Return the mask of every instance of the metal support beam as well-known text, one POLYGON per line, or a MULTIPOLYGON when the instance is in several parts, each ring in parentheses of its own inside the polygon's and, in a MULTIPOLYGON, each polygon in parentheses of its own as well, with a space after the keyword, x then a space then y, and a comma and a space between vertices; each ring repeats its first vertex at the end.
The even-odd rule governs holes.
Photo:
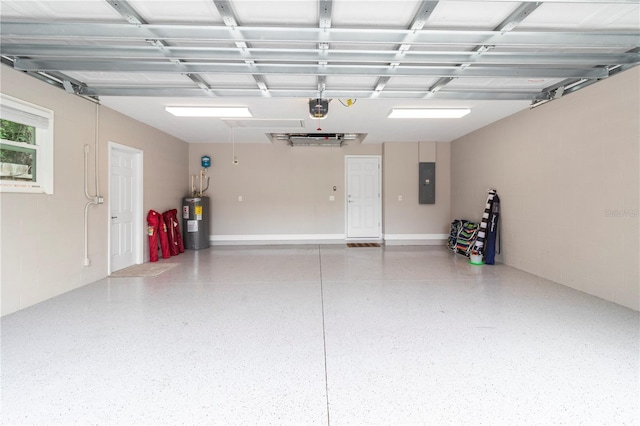
MULTIPOLYGON (((42 72, 26 71, 25 74, 58 88, 83 97, 93 102, 98 102, 98 99, 92 95, 84 95, 80 93, 88 88, 85 84, 69 77, 64 74, 55 72, 42 72)), ((4 64, 13 68, 14 60, 3 55, 0 60, 4 64)))
MULTIPOLYGON (((504 34, 512 30, 542 4, 541 2, 526 2, 521 4, 506 18, 493 30, 504 34)), ((429 88, 429 96, 440 90, 454 79, 446 78, 441 78, 429 88)), ((485 44, 475 46, 471 51, 474 52, 478 55, 483 55, 489 50, 495 47, 495 45, 489 42, 483 43, 485 44)), ((470 61, 464 61, 459 64, 463 69, 471 65, 470 61)))
MULTIPOLYGON (((640 46, 640 40, 637 31, 598 32, 534 31, 522 31, 502 33, 498 31, 464 30, 421 30, 417 31, 379 28, 330 28, 290 27, 243 27, 241 40, 247 42, 284 42, 294 45, 298 43, 318 43, 322 42, 358 44, 402 44, 408 34, 415 33, 411 44, 453 46, 474 46, 487 44, 506 47, 591 48, 631 48, 640 46)), ((218 26, 149 24, 145 25, 135 25, 111 23, 92 23, 12 22, 0 22, 0 35, 4 39, 19 41, 25 38, 31 41, 39 39, 51 41, 56 39, 93 40, 147 40, 160 38, 166 40, 234 42, 238 40, 236 28, 218 26)))
POLYGON ((424 98, 430 98, 432 97, 449 83, 454 80, 454 77, 442 77, 439 79, 433 84, 428 88, 427 93, 424 98))
POLYGON ((317 95, 313 97, 322 99, 324 95, 324 93, 326 89, 326 76, 324 75, 320 75, 316 77, 317 85, 317 95))
POLYGON ((481 66, 465 68, 450 66, 406 66, 391 68, 386 66, 362 65, 260 64, 223 64, 203 62, 187 62, 175 63, 155 61, 126 61, 115 63, 108 60, 78 61, 23 59, 18 57, 13 65, 16 69, 26 71, 44 71, 51 70, 74 71, 133 72, 193 74, 209 73, 218 74, 303 75, 344 75, 367 76, 376 75, 393 77, 399 76, 446 77, 501 77, 524 78, 603 78, 608 75, 606 69, 569 67, 556 68, 546 67, 499 67, 481 66))
MULTIPOLYGON (((318 7, 319 5, 319 20, 318 24, 319 28, 326 29, 331 28, 333 0, 319 0, 318 7)), ((330 44, 324 41, 317 44, 318 52, 317 64, 321 66, 328 64, 330 44)), ((326 75, 320 75, 316 77, 318 91, 317 98, 322 99, 326 88, 326 75)))
POLYGON ((332 19, 332 12, 333 0, 319 0, 319 28, 330 28, 332 19))
POLYGON ((506 32, 513 30, 514 28, 524 20, 535 10, 543 3, 541 2, 526 2, 519 5, 516 9, 495 28, 495 31, 506 32))
MULTIPOLYGON (((207 96, 203 91, 192 87, 158 87, 140 86, 128 87, 101 86, 97 87, 86 87, 81 89, 80 94, 90 96, 133 96, 156 97, 202 97, 207 96)), ((520 91, 496 91, 467 90, 463 91, 443 90, 437 94, 435 99, 452 100, 520 100, 531 101, 548 99, 546 94, 540 92, 520 91)), ((263 97, 258 88, 212 88, 219 97, 263 97)), ((314 98, 318 93, 313 89, 270 89, 270 95, 275 98, 314 98)), ((369 98, 371 94, 371 90, 329 90, 324 93, 327 98, 369 98)), ((380 93, 380 98, 389 99, 420 99, 413 90, 386 90, 380 93)))
POLYGON ((231 2, 226 0, 213 0, 213 2, 221 16, 225 25, 231 27, 237 27, 238 25, 235 15, 232 8, 231 2))
MULTIPOLYGON (((531 107, 533 108, 549 101, 557 98, 558 90, 562 89, 561 96, 565 96, 595 83, 601 79, 571 78, 559 82, 544 89, 541 91, 549 98, 546 100, 533 100, 531 107)), ((632 64, 626 64, 616 63, 618 64, 610 68, 609 66, 605 67, 600 66, 596 68, 605 68, 608 72, 608 76, 614 75, 618 73, 626 70, 636 65, 632 64)), ((640 52, 640 46, 625 52, 625 54, 636 54, 640 52)))
MULTIPOLYGON (((239 26, 237 19, 232 7, 231 1, 225 0, 213 0, 213 2, 223 19, 225 26, 236 30, 233 35, 234 37, 236 47, 238 47, 243 58, 246 64, 252 65, 255 64, 255 60, 247 49, 251 46, 243 39, 242 32, 237 31, 239 26)), ((257 86, 265 97, 269 97, 269 91, 264 76, 253 73, 251 74, 257 86)))
MULTIPOLYGON (((331 49, 325 52, 318 49, 272 48, 246 48, 254 61, 279 63, 294 62, 305 63, 317 63, 321 61, 337 63, 387 64, 396 60, 400 64, 462 64, 460 63, 515 65, 571 65, 594 66, 602 64, 640 64, 640 53, 632 51, 621 53, 519 52, 500 52, 488 51, 480 55, 476 52, 464 51, 442 51, 408 50, 399 55, 397 50, 351 50, 331 49)), ((243 61, 246 57, 236 48, 206 47, 180 47, 163 45, 161 50, 155 44, 147 46, 125 46, 65 45, 44 43, 42 44, 7 44, 0 46, 0 51, 5 55, 39 58, 64 59, 72 61, 78 60, 109 59, 116 62, 121 60, 134 59, 140 60, 170 58, 193 61, 243 61)))
POLYGON ((388 82, 389 82, 390 78, 389 76, 384 76, 378 78, 374 87, 374 89, 370 96, 371 98, 375 98, 379 97, 381 93, 384 89, 388 82))
MULTIPOLYGON (((411 44, 415 38, 416 31, 423 29, 428 19, 440 1, 423 0, 413 18, 409 28, 412 32, 407 34, 404 39, 403 42, 396 47, 394 57, 389 61, 388 65, 393 68, 399 66, 408 57, 407 53, 411 47, 411 44)), ((373 93, 372 93, 371 97, 378 97, 390 79, 389 77, 380 77, 376 82, 373 93)))
POLYGON ((125 0, 106 0, 108 4, 112 7, 131 24, 139 25, 149 23, 125 0))
MULTIPOLYGON (((128 2, 127 0, 106 0, 109 4, 131 24, 140 25, 147 25, 148 23, 128 2)), ((182 61, 178 58, 175 58, 169 50, 170 44, 164 40, 155 38, 145 40, 153 46, 155 50, 175 64, 179 64, 182 61)), ((194 83, 208 95, 212 95, 213 94, 204 80, 199 76, 191 74, 187 74, 187 77, 191 79, 194 83)))
POLYGON ((423 0, 418 9, 417 13, 415 14, 409 29, 414 30, 422 30, 431 15, 436 7, 440 1, 423 0))
MULTIPOLYGON (((598 69, 603 69, 607 71, 608 76, 596 79, 582 78, 572 78, 563 80, 542 90, 542 93, 550 100, 554 100, 562 96, 568 95, 593 84, 594 84, 603 79, 624 71, 632 67, 632 65, 617 65, 609 67, 598 67, 598 69)), ((541 100, 534 100, 531 106, 534 107, 539 106, 541 100)), ((634 49, 635 51, 639 49, 634 49)))

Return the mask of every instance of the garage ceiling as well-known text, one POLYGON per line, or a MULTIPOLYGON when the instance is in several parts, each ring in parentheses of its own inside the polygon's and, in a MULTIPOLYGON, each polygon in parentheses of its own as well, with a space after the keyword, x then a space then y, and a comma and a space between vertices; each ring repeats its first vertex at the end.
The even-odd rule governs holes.
POLYGON ((531 2, 443 0, 439 1, 281 0, 230 0, 157 1, 137 0, 49 1, 1 1, 0 51, 3 63, 75 94, 98 99, 107 106, 189 142, 271 142, 266 133, 313 131, 368 134, 363 143, 434 140, 447 142, 527 107, 552 101, 640 63, 640 8, 638 0, 576 0, 531 2), (248 106, 255 118, 251 123, 215 118, 177 118, 164 111, 165 106, 248 106), (462 119, 390 119, 386 117, 393 107, 471 107, 472 113, 462 119), (309 98, 331 99, 327 118, 319 121, 308 116, 309 98))

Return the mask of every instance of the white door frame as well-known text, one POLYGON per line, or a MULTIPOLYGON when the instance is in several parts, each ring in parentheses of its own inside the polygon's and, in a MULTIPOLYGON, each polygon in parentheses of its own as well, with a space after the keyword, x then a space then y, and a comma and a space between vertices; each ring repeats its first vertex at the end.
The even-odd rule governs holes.
POLYGON ((345 215, 345 236, 346 240, 369 240, 382 239, 382 155, 345 155, 345 183, 344 187, 345 189, 344 193, 345 215), (379 219, 378 234, 376 237, 356 238, 348 238, 348 224, 349 220, 348 213, 348 160, 352 158, 377 158, 379 166, 378 173, 378 182, 379 192, 378 205, 379 219))
MULTIPOLYGON (((113 151, 119 151, 134 155, 134 190, 133 219, 134 247, 133 247, 135 263, 139 265, 143 263, 144 244, 143 239, 144 235, 143 222, 143 151, 135 148, 109 141, 108 146, 108 213, 110 218, 111 212, 111 163, 113 151)), ((108 247, 107 254, 108 274, 111 274, 111 221, 109 218, 108 223, 108 247)))

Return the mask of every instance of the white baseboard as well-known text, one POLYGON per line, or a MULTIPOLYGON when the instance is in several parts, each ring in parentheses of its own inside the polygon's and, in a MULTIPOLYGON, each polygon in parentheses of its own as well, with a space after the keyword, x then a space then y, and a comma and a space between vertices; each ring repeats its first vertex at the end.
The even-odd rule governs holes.
MULTIPOLYGON (((210 235, 210 243, 213 245, 268 245, 301 244, 342 244, 355 239, 347 239, 345 234, 271 234, 267 235, 210 235)), ((448 234, 384 234, 383 239, 384 243, 388 245, 444 245, 448 237, 448 234)), ((381 241, 376 239, 371 239, 371 241, 381 241)))
POLYGON ((384 234, 385 245, 445 245, 449 235, 447 234, 384 234))
POLYGON ((210 235, 210 243, 213 245, 249 245, 304 244, 345 244, 345 234, 271 234, 269 235, 210 235))

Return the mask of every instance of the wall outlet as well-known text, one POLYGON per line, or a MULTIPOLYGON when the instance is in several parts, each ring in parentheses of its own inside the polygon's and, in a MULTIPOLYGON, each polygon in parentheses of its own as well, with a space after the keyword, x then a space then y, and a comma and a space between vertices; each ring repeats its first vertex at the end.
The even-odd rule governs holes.
POLYGON ((403 201, 403 196, 402 195, 398 195, 398 201, 403 201))
POLYGON ((329 195, 329 201, 335 201, 335 196, 331 195, 330 197, 329 195))

